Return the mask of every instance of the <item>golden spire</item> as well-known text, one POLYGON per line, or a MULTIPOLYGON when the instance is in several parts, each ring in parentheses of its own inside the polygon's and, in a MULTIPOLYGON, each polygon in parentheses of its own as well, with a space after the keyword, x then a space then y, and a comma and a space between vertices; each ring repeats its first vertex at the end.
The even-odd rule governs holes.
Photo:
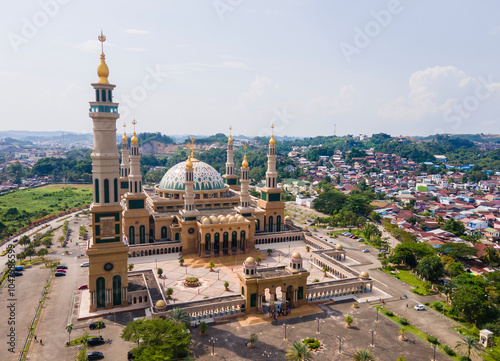
POLYGON ((191 158, 194 158, 194 144, 195 138, 193 137, 190 138, 191 142, 191 158))
POLYGON ((245 149, 244 159, 242 163, 242 167, 247 168, 248 168, 249 164, 248 164, 246 152, 247 148, 247 144, 246 143, 243 145, 244 151, 245 149))
MULTIPOLYGON (((187 152, 189 153, 188 155, 188 159, 186 163, 186 168, 193 168, 193 164, 191 160, 191 152, 187 152)), ((187 146, 188 150, 192 150, 192 144, 190 143, 189 142, 187 146)))
POLYGON ((109 70, 106 64, 105 60, 105 56, 103 50, 103 44, 106 40, 106 38, 103 34, 101 29, 101 33, 98 37, 98 39, 101 43, 101 50, 102 50, 100 58, 100 64, 99 64, 97 69, 97 73, 99 77, 98 83, 105 84, 109 84, 108 79, 107 79, 109 75, 109 70))
POLYGON ((272 129, 272 134, 271 138, 269 142, 270 145, 275 145, 276 141, 275 143, 274 135, 274 131, 273 131, 275 126, 274 125, 273 123, 271 127, 272 129))
POLYGON ((133 119, 132 123, 134 126, 134 130, 133 135, 131 139, 131 143, 138 143, 138 137, 136 135, 135 126, 137 123, 134 117, 134 121, 133 119))
POLYGON ((232 127, 231 125, 229 129, 230 131, 230 135, 228 139, 229 140, 227 141, 232 143, 233 142, 232 133, 231 135, 232 127))
POLYGON ((123 125, 124 129, 124 134, 122 140, 123 141, 125 142, 129 140, 128 139, 125 131, 126 126, 125 122, 123 125))

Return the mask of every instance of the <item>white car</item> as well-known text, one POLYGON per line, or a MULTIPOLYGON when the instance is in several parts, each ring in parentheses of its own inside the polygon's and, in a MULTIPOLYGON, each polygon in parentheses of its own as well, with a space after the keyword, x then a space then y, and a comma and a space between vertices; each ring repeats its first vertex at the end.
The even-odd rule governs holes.
POLYGON ((83 262, 85 263, 80 264, 80 267, 89 267, 89 263, 87 262, 83 262))
POLYGON ((418 311, 422 311, 425 310, 425 306, 421 304, 414 306, 414 309, 418 311))
POLYGON ((368 253, 369 251, 369 249, 363 249, 362 252, 364 253, 368 253))

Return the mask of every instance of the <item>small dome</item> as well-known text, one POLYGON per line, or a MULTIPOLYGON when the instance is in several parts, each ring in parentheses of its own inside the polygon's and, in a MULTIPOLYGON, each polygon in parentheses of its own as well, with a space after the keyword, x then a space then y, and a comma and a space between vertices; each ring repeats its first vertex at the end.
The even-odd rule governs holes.
POLYGON ((343 250, 343 246, 341 244, 337 244, 336 247, 337 250, 343 250))
POLYGON ((269 142, 270 145, 275 145, 276 141, 275 143, 274 135, 272 135, 269 142))
POLYGON ((212 216, 211 215, 210 220, 213 224, 217 224, 219 223, 219 219, 214 216, 212 216))
POLYGON ((125 132, 122 138, 122 141, 125 142, 129 141, 128 140, 128 138, 125 132))
POLYGON ((245 217, 241 215, 238 215, 237 220, 238 222, 242 222, 245 221, 245 217))
POLYGON ((242 167, 244 168, 248 168, 249 166, 249 164, 247 160, 247 156, 245 154, 244 159, 242 163, 242 167))
POLYGON ((222 217, 221 219, 220 217, 220 223, 228 223, 228 219, 226 217, 222 217))
POLYGON ((308 227, 307 226, 303 226, 302 229, 304 231, 308 231, 308 227))
POLYGON ((136 135, 136 134, 135 130, 131 139, 131 143, 138 143, 138 139, 136 135))
POLYGON ((204 216, 203 215, 200 219, 200 221, 203 221, 204 219, 208 219, 208 217, 204 216))
POLYGON ((156 302, 155 307, 158 309, 162 309, 166 307, 167 306, 164 300, 161 299, 156 302))
POLYGON ((193 164, 191 160, 191 157, 189 157, 186 163, 186 168, 190 168, 189 169, 193 168, 193 164))
POLYGON ((233 141, 233 140, 231 133, 228 139, 228 143, 232 143, 233 141))
POLYGON ((232 216, 228 219, 229 223, 233 223, 237 222, 237 221, 236 217, 232 216))
POLYGON ((246 264, 253 264, 255 263, 255 259, 252 257, 248 257, 245 261, 246 264))
POLYGON ((364 271, 360 273, 360 277, 363 278, 369 278, 369 274, 365 271, 364 271))
POLYGON ((97 69, 97 73, 99 77, 98 83, 103 84, 109 84, 108 79, 109 73, 109 69, 105 61, 105 57, 104 53, 101 53, 100 60, 100 64, 99 64, 97 69))
POLYGON ((291 217, 289 216, 285 216, 284 220, 286 221, 290 221, 291 219, 291 217))
POLYGON ((228 219, 233 216, 232 214, 227 214, 229 215, 226 215, 227 220, 228 219))
POLYGON ((205 217, 206 218, 202 219, 202 223, 203 225, 207 225, 211 223, 210 221, 211 220, 205 217))
POLYGON ((295 252, 292 254, 292 258, 296 259, 300 259, 301 257, 301 256, 299 252, 295 252))

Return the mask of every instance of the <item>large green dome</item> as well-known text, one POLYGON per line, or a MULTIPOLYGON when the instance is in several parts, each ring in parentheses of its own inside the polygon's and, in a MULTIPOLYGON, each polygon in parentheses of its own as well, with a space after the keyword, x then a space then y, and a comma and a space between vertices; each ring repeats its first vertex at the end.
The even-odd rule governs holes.
MULTIPOLYGON (((211 166, 203 162, 195 160, 193 162, 193 167, 194 191, 215 190, 224 188, 224 183, 220 174, 211 166)), ((185 183, 186 161, 184 161, 175 165, 165 173, 159 185, 159 188, 165 190, 170 190, 181 191, 185 190, 185 183)))

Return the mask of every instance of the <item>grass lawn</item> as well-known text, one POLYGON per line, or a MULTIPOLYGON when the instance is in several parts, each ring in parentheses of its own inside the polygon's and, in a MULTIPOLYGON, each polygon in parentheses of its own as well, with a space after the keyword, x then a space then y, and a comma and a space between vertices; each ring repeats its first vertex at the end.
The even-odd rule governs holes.
POLYGON ((408 270, 402 269, 398 269, 399 273, 394 274, 387 270, 382 269, 382 271, 414 287, 411 291, 417 294, 422 295, 429 295, 434 294, 430 291, 427 291, 426 287, 426 283, 410 273, 408 270))

